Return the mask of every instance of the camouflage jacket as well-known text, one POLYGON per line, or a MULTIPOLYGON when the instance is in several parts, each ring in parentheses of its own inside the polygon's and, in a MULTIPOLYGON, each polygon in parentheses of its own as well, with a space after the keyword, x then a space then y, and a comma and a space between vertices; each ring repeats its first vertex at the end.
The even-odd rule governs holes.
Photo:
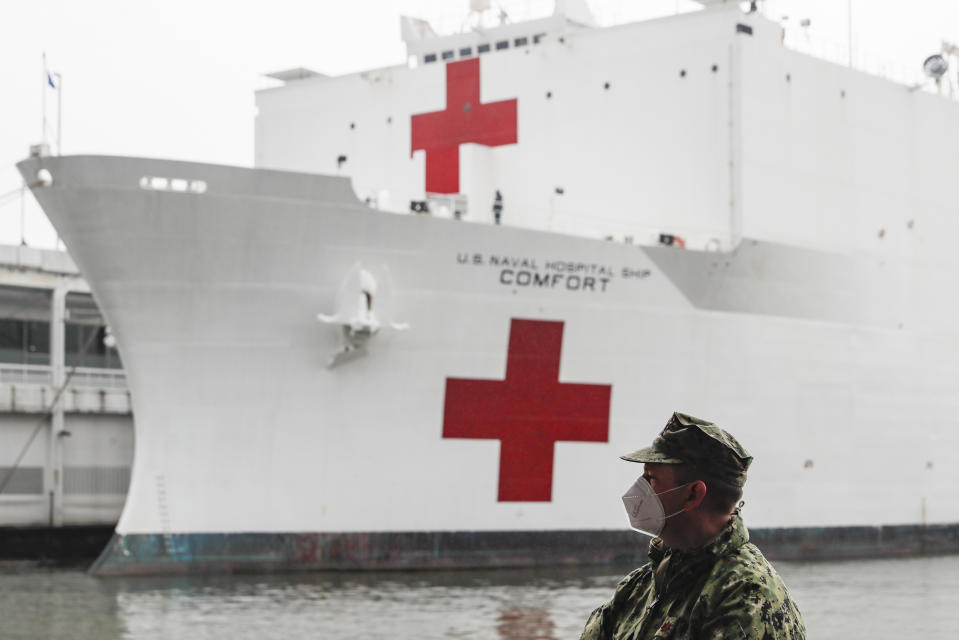
POLYGON ((748 542, 748 532, 737 514, 716 537, 699 549, 687 552, 668 549, 658 537, 651 542, 649 553, 650 562, 626 576, 619 584, 612 599, 591 614, 580 640, 645 640, 673 638, 695 640, 805 640, 805 628, 801 615, 781 579, 756 546, 748 542))

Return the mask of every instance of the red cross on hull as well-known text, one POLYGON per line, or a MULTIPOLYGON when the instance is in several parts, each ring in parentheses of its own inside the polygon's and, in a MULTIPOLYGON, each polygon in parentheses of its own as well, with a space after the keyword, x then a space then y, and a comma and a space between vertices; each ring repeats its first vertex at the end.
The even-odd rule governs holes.
POLYGON ((448 194, 459 193, 459 145, 471 142, 491 147, 517 143, 517 100, 513 99, 484 104, 480 103, 480 62, 477 58, 446 64, 447 89, 446 110, 413 115, 411 119, 411 153, 417 150, 426 150, 426 192, 448 194))
POLYGON ((556 441, 607 442, 611 385, 559 383, 559 374, 563 329, 563 322, 513 319, 511 323, 506 377, 504 381, 447 378, 444 414, 443 438, 460 438, 496 439, 501 440, 498 501, 551 501, 554 447, 556 441))

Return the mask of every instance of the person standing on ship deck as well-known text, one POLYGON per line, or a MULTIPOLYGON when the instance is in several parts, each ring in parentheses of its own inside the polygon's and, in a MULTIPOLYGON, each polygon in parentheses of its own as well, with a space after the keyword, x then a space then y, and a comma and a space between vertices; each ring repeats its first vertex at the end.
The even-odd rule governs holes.
POLYGON ((501 192, 497 189, 495 192, 494 203, 492 208, 494 216, 494 222, 497 226, 501 223, 501 219, 503 207, 503 198, 501 192))
POLYGON ((654 536, 649 548, 649 563, 630 573, 619 583, 611 600, 591 613, 580 640, 645 640, 655 638, 773 640, 805 640, 805 627, 800 612, 780 577, 755 545, 748 542, 748 533, 738 512, 751 456, 728 432, 709 422, 675 412, 651 446, 623 456, 623 460, 644 463, 644 473, 623 497, 632 529, 654 536))

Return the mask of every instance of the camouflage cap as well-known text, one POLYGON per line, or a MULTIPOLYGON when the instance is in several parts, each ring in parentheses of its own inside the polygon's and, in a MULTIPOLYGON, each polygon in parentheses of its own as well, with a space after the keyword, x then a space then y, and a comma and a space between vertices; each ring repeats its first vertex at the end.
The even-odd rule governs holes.
POLYGON ((752 457, 733 436, 715 424, 681 413, 675 412, 651 446, 620 456, 623 460, 642 463, 679 464, 690 464, 705 473, 741 488, 745 483, 747 470, 752 461, 752 457))

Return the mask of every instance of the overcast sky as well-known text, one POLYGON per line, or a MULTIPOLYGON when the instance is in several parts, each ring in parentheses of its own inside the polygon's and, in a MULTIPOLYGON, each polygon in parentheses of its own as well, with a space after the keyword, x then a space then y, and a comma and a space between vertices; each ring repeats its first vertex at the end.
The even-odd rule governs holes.
MULTIPOLYGON (((459 30, 469 14, 469 0, 47 0, 31 2, 5 2, 0 31, 0 80, 3 88, 0 114, 0 243, 20 242, 20 202, 1 197, 21 184, 13 164, 27 155, 29 145, 41 140, 42 53, 47 52, 48 67, 62 75, 63 106, 62 131, 63 152, 146 156, 242 165, 253 164, 253 90, 268 85, 262 74, 301 65, 332 76, 405 62, 405 48, 399 36, 399 14, 428 18, 442 32, 459 30)), ((766 0, 763 10, 770 19, 784 20, 790 43, 836 57, 845 56, 849 46, 848 9, 852 10, 852 41, 857 63, 918 81, 924 57, 938 50, 943 39, 959 43, 959 1, 950 0, 766 0), (798 25, 802 17, 812 20, 807 30, 798 25)), ((599 24, 607 25, 698 9, 691 0, 588 0, 599 24)), ((55 235, 30 197, 27 208, 26 241, 32 246, 53 246, 55 235)), ((502 6, 514 21, 548 14, 552 9, 552 0, 493 0, 494 6, 502 6)), ((49 139, 56 139, 56 93, 48 91, 49 139)))

